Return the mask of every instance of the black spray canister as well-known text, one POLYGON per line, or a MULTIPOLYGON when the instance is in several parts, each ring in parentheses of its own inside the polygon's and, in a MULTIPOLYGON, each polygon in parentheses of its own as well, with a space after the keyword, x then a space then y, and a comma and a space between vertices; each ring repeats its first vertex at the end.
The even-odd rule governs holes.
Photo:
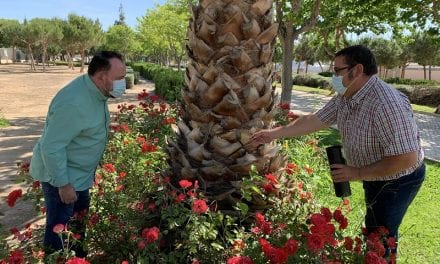
MULTIPOLYGON (((336 146, 331 146, 326 148, 326 151, 328 159, 330 165, 337 164, 345 164, 345 160, 342 154, 342 147, 338 145, 336 146)), ((349 181, 345 181, 347 182, 340 182, 334 183, 334 187, 336 196, 339 197, 346 197, 351 195, 351 190, 349 181)))

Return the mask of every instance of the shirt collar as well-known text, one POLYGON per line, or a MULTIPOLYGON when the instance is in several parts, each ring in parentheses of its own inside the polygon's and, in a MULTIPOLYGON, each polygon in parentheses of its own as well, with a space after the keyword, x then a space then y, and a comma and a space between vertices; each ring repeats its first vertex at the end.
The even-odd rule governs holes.
POLYGON ((87 89, 89 90, 91 94, 99 100, 103 101, 107 101, 108 99, 108 97, 102 94, 102 93, 92 80, 88 74, 85 74, 84 77, 87 89))
POLYGON ((365 97, 371 89, 370 89, 377 80, 377 76, 373 75, 375 76, 371 76, 369 80, 360 88, 356 94, 355 93, 351 99, 351 103, 353 104, 357 104, 361 102, 364 97, 365 99, 365 97))

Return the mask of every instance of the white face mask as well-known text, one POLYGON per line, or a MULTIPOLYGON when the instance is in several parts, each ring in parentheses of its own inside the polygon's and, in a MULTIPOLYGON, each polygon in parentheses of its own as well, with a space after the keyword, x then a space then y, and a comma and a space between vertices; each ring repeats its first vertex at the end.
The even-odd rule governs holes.
POLYGON ((113 91, 111 91, 109 92, 111 96, 115 97, 113 98, 118 98, 122 96, 125 92, 126 88, 126 85, 125 78, 118 80, 113 81, 113 91))

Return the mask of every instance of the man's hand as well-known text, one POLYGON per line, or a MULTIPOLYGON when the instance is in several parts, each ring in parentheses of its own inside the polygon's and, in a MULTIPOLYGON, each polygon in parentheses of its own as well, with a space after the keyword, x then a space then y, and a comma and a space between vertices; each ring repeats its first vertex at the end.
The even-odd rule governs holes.
POLYGON ((274 140, 274 139, 271 134, 274 133, 270 130, 260 130, 251 136, 250 139, 251 141, 262 144, 265 143, 269 143, 274 140))
POLYGON ((62 202, 66 204, 71 204, 77 201, 77 197, 76 192, 73 187, 69 184, 66 185, 58 188, 59 195, 62 202))
POLYGON ((360 175, 360 171, 358 168, 349 166, 342 164, 334 164, 330 166, 331 168, 331 176, 334 182, 339 182, 352 181, 361 180, 360 175))

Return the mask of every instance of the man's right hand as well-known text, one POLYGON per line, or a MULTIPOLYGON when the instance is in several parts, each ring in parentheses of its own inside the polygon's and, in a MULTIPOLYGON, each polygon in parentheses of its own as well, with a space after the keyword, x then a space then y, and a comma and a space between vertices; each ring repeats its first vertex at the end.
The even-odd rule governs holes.
POLYGON ((269 143, 275 139, 272 135, 273 131, 269 130, 261 130, 252 135, 250 139, 255 142, 258 143, 262 144, 265 143, 269 143))
POLYGON ((62 202, 66 204, 71 204, 77 201, 77 197, 76 192, 73 187, 69 184, 66 185, 58 188, 59 195, 62 202))

